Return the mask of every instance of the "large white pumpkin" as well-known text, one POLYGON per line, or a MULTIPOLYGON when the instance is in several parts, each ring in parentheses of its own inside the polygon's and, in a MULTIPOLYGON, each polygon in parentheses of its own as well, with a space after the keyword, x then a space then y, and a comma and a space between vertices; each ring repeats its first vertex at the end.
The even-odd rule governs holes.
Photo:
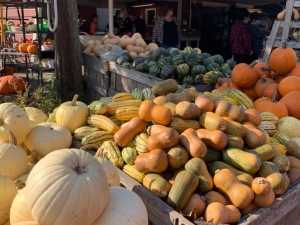
POLYGON ((25 201, 25 192, 26 186, 25 188, 18 191, 18 193, 14 199, 11 206, 10 213, 10 221, 11 225, 13 225, 17 223, 26 221, 30 221, 34 220, 34 219, 29 211, 26 206, 25 201))
POLYGON ((9 141, 8 132, 6 131, 10 130, 15 136, 17 140, 17 145, 21 145, 21 144, 25 139, 27 135, 31 129, 31 126, 30 121, 25 111, 20 107, 12 103, 3 103, 1 104, 0 105, 0 141, 8 142, 9 141))
POLYGON ((26 172, 28 165, 28 161, 26 152, 20 147, 13 145, 14 141, 13 142, 14 138, 11 138, 10 141, 12 143, 0 142, 0 173, 3 173, 10 177, 13 180, 26 173, 26 172))
POLYGON ((99 161, 103 168, 106 174, 108 181, 109 187, 118 186, 120 186, 120 177, 118 171, 118 170, 111 161, 103 157, 97 157, 95 158, 99 161))
POLYGON ((295 138, 300 137, 300 120, 297 119, 297 118, 289 116, 288 116, 280 119, 277 125, 277 130, 282 132, 286 134, 291 138, 295 138))
POLYGON ((77 102, 78 95, 75 95, 72 101, 69 101, 61 104, 58 108, 56 112, 55 117, 57 123, 62 125, 69 129, 72 134, 73 134, 76 129, 85 125, 86 125, 88 116, 89 116, 89 110, 86 104, 82 102, 78 101, 77 102))
POLYGON ((105 209, 100 216, 92 225, 148 225, 148 219, 147 210, 143 202, 138 195, 131 191, 124 188, 118 187, 112 187, 109 191, 109 200, 107 205, 105 209))
POLYGON ((106 206, 108 201, 108 193, 109 189, 106 174, 97 160, 90 154, 84 151, 76 149, 64 149, 52 152, 39 161, 30 173, 26 185, 25 193, 26 197, 26 205, 35 220, 42 225, 77 225, 90 224, 98 218, 106 206))
POLYGON ((13 180, 4 174, 0 173, 0 224, 2 224, 9 219, 9 213, 13 200, 17 194, 17 191, 14 184, 13 180))
POLYGON ((69 130, 65 127, 61 125, 55 123, 49 122, 46 122, 39 124, 32 128, 25 141, 25 144, 30 151, 36 150, 38 154, 38 155, 45 156, 51 152, 53 151, 70 147, 72 142, 72 136, 69 130))
POLYGON ((32 128, 33 126, 34 128, 34 126, 43 122, 46 122, 48 118, 48 117, 44 112, 39 109, 32 107, 24 107, 24 109, 26 113, 30 120, 32 128))

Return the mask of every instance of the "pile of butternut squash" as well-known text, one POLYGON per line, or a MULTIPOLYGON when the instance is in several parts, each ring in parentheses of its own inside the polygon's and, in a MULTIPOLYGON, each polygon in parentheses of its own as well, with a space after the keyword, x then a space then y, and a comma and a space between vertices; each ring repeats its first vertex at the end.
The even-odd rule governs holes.
POLYGON ((239 90, 228 90, 228 96, 238 101, 238 105, 233 104, 225 99, 216 97, 209 92, 199 93, 194 88, 182 89, 174 79, 168 79, 152 87, 141 90, 137 88, 130 93, 119 93, 111 97, 104 97, 97 101, 92 102, 89 106, 91 114, 87 121, 87 126, 81 127, 74 131, 75 138, 81 140, 83 145, 82 149, 97 149, 97 155, 107 158, 131 177, 141 183, 153 193, 184 215, 215 223, 237 223, 241 216, 249 213, 258 207, 267 207, 271 205, 276 197, 286 192, 290 184, 297 182, 300 178, 300 150, 298 139, 291 138, 285 133, 276 129, 278 125, 286 122, 269 112, 259 113, 253 106, 253 102, 239 90))

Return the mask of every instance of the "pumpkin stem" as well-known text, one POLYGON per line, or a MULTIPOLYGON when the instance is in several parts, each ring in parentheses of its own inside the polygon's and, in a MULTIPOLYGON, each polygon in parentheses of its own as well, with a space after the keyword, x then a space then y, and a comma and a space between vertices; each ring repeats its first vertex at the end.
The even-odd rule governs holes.
POLYGON ((272 103, 276 103, 276 99, 277 93, 276 89, 274 87, 272 88, 274 92, 273 96, 271 100, 272 103))
POLYGON ((77 167, 76 166, 75 170, 77 173, 78 174, 86 173, 86 170, 84 166, 82 165, 77 167))
POLYGON ((26 185, 27 184, 19 179, 16 179, 14 182, 15 185, 17 190, 19 190, 23 189, 26 185))
POLYGON ((33 149, 31 153, 33 161, 33 164, 36 165, 37 164, 39 160, 38 159, 38 154, 37 150, 33 149))
POLYGON ((259 62, 258 60, 254 60, 251 64, 248 65, 252 68, 259 62))
POLYGON ((266 183, 265 180, 261 179, 259 180, 259 184, 265 184, 266 183))
POLYGON ((7 131, 9 134, 9 144, 15 146, 16 146, 17 142, 17 140, 14 134, 9 130, 7 131))
POLYGON ((80 95, 75 94, 72 100, 71 104, 72 106, 76 106, 76 102, 79 96, 80 95))
POLYGON ((4 125, 4 120, 2 119, 0 119, 0 126, 4 125))
POLYGON ((287 41, 289 40, 285 39, 287 40, 284 40, 282 44, 282 48, 285 49, 287 48, 287 41))
POLYGON ((260 70, 263 71, 267 71, 265 70, 272 71, 271 68, 265 67, 261 67, 260 70))
POLYGON ((263 75, 261 78, 261 82, 264 83, 266 83, 266 75, 263 75))
POLYGON ((278 72, 277 74, 276 72, 273 78, 274 81, 277 81, 278 76, 278 72))
POLYGON ((82 150, 93 150, 97 151, 99 148, 99 146, 95 144, 88 144, 83 146, 79 149, 82 150))

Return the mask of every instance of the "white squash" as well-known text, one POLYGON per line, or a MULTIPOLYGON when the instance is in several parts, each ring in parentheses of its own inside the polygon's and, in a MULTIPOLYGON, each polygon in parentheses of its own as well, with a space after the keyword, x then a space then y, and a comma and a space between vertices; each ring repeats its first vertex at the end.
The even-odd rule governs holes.
POLYGON ((155 43, 149 43, 148 46, 148 50, 151 51, 156 50, 158 47, 159 46, 155 43))
POLYGON ((144 48, 136 46, 134 46, 130 44, 126 46, 126 50, 129 52, 134 52, 138 54, 143 53, 144 53, 144 48))
POLYGON ((118 170, 113 164, 111 161, 103 157, 96 157, 96 158, 100 163, 106 174, 109 186, 110 187, 116 186, 120 186, 120 177, 118 171, 118 170))
POLYGON ((145 51, 145 55, 149 56, 150 54, 150 52, 149 51, 145 51))
POLYGON ((95 44, 94 45, 94 40, 89 40, 87 44, 87 46, 94 46, 95 44))
POLYGON ((147 46, 147 45, 143 38, 138 38, 135 42, 135 46, 141 47, 144 48, 148 47, 147 46))
POLYGON ((26 173, 28 163, 27 159, 27 155, 26 153, 21 147, 15 146, 15 139, 12 133, 10 131, 10 143, 2 142, 0 142, 0 173, 3 173, 9 177, 13 180, 26 173))
POLYGON ((88 54, 92 53, 93 49, 93 47, 91 46, 87 46, 83 52, 83 53, 88 54))
POLYGON ((94 40, 94 45, 97 46, 98 46, 102 44, 100 40, 94 40))
POLYGON ((60 149, 62 150, 52 152, 42 159, 32 170, 29 175, 26 185, 25 193, 26 199, 26 207, 31 213, 34 219, 39 223, 45 225, 49 224, 54 225, 75 225, 92 224, 101 214, 107 205, 109 188, 105 172, 97 160, 90 154, 84 151, 77 149, 60 149))
POLYGON ((28 179, 29 173, 25 173, 27 174, 24 174, 17 178, 15 181, 19 180, 20 181, 26 183, 27 179, 28 179))
POLYGON ((25 139, 27 135, 31 129, 31 124, 29 119, 25 111, 20 107, 12 103, 3 103, 1 104, 0 105, 0 141, 8 142, 9 140, 8 130, 12 131, 17 140, 17 145, 21 146, 21 144, 25 139))
POLYGON ((97 55, 100 48, 101 48, 102 44, 94 46, 93 50, 93 54, 96 55, 97 55))
POLYGON ((32 107, 24 107, 24 109, 26 113, 30 120, 31 124, 32 128, 33 127, 38 124, 44 122, 48 119, 48 117, 44 112, 39 109, 32 107))
POLYGON ((17 189, 16 191, 15 185, 12 179, 7 176, 7 175, 0 173, 0 217, 0 224, 2 224, 9 219, 9 213, 13 200, 17 194, 17 189))
POLYGON ((114 39, 115 37, 116 36, 112 33, 108 33, 107 35, 110 39, 114 39))
POLYGON ((134 33, 131 38, 135 40, 136 40, 140 38, 142 38, 141 34, 137 32, 138 33, 134 33))
POLYGON ((72 143, 72 136, 69 130, 65 127, 59 124, 54 123, 50 122, 44 122, 32 128, 31 132, 28 135, 25 141, 26 146, 27 146, 30 151, 35 150, 37 151, 38 155, 45 156, 51 152, 57 150, 70 147, 72 143))
POLYGON ((131 38, 127 37, 129 36, 125 37, 123 37, 127 35, 125 35, 123 36, 118 41, 118 45, 123 49, 124 49, 129 45, 133 45, 131 46, 135 45, 135 40, 131 38))
POLYGON ((25 200, 25 191, 26 187, 22 189, 18 191, 18 192, 12 203, 10 211, 10 219, 11 225, 18 224, 16 223, 27 221, 33 221, 34 219, 29 211, 26 207, 25 200))
POLYGON ((86 104, 80 101, 77 101, 78 95, 75 94, 75 95, 72 101, 69 101, 61 104, 58 108, 55 115, 56 123, 66 127, 73 134, 75 130, 76 129, 82 126, 86 125, 88 116, 89 116, 89 110, 86 104))
POLYGON ((104 35, 106 36, 102 37, 101 41, 102 45, 106 39, 109 39, 108 35, 104 35))
POLYGON ((135 52, 129 52, 129 53, 133 59, 137 56, 137 53, 135 52))
POLYGON ((286 134, 291 138, 295 138, 300 137, 300 120, 297 119, 297 118, 289 116, 288 116, 280 119, 277 125, 277 130, 282 132, 286 134))
POLYGON ((131 191, 124 188, 118 187, 112 187, 109 191, 109 200, 107 205, 105 209, 100 216, 92 225, 148 225, 148 219, 147 210, 143 202, 138 195, 131 191))
POLYGON ((119 41, 119 39, 107 39, 104 41, 104 45, 108 44, 117 45, 119 41))

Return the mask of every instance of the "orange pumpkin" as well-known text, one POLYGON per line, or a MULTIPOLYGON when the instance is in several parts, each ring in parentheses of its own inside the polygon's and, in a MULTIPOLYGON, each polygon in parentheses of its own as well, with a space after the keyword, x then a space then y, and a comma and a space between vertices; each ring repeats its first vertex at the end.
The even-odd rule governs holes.
POLYGON ((221 87, 224 83, 227 83, 227 78, 220 78, 222 77, 218 78, 217 83, 215 85, 215 89, 217 89, 221 87))
POLYGON ((237 64, 233 69, 231 75, 231 79, 236 85, 242 89, 250 88, 252 86, 257 82, 258 78, 259 77, 257 72, 252 66, 252 64, 249 65, 245 63, 239 63, 241 64, 237 64))
POLYGON ((273 50, 270 55, 269 59, 269 63, 270 67, 272 70, 280 75, 286 75, 289 73, 296 67, 297 63, 297 56, 293 48, 287 46, 287 42, 285 40, 282 45, 282 47, 279 47, 273 50))
POLYGON ((292 91, 300 91, 300 77, 296 76, 289 76, 285 78, 284 78, 279 84, 278 88, 281 95, 283 96, 292 91))
POLYGON ((29 44, 27 48, 27 52, 31 54, 37 54, 38 50, 38 48, 35 44, 31 43, 33 44, 29 44))
POLYGON ((276 100, 276 96, 277 94, 275 89, 273 89, 274 93, 272 99, 264 97, 263 96, 263 100, 256 102, 255 106, 254 104, 255 109, 259 111, 260 113, 263 112, 270 112, 277 116, 279 119, 281 118, 289 115, 287 107, 282 103, 277 101, 276 100))
POLYGON ((19 52, 26 53, 27 53, 27 49, 28 45, 27 43, 21 43, 18 45, 19 51, 19 52))
POLYGON ((253 101, 257 99, 258 97, 255 91, 255 85, 252 86, 252 87, 245 89, 243 89, 243 91, 247 96, 251 98, 252 101, 253 99, 253 101))
POLYGON ((292 76, 296 76, 300 77, 300 66, 298 65, 295 67, 294 68, 291 72, 290 75, 292 76))
POLYGON ((272 78, 276 83, 280 83, 283 79, 287 77, 287 75, 281 75, 275 74, 273 78, 272 78))
POLYGON ((274 94, 274 89, 275 89, 277 94, 276 97, 276 101, 279 101, 280 100, 282 96, 279 91, 278 86, 280 84, 276 83, 271 83, 273 84, 270 84, 265 87, 263 96, 265 97, 272 98, 274 94))
POLYGON ((1 95, 5 95, 17 92, 18 91, 24 91, 25 89, 25 83, 23 79, 23 78, 10 75, 6 76, 4 76, 0 78, 0 93, 1 95))
POLYGON ((290 92, 284 96, 283 96, 279 102, 285 105, 288 111, 288 115, 291 116, 296 117, 294 118, 300 119, 300 103, 299 98, 300 100, 300 91, 292 91, 290 92))
POLYGON ((270 70, 269 65, 263 62, 258 62, 252 67, 257 71, 259 78, 262 78, 264 76, 268 78, 272 77, 271 76, 271 68, 270 70))
POLYGON ((222 92, 226 90, 232 89, 236 89, 240 90, 240 88, 233 82, 228 78, 226 78, 227 80, 226 82, 222 84, 222 86, 217 89, 221 92, 222 92))
POLYGON ((258 97, 259 98, 264 96, 264 90, 266 87, 268 85, 272 83, 276 83, 275 82, 273 79, 265 77, 267 76, 265 75, 263 76, 262 77, 262 78, 257 81, 255 85, 255 92, 258 97))

